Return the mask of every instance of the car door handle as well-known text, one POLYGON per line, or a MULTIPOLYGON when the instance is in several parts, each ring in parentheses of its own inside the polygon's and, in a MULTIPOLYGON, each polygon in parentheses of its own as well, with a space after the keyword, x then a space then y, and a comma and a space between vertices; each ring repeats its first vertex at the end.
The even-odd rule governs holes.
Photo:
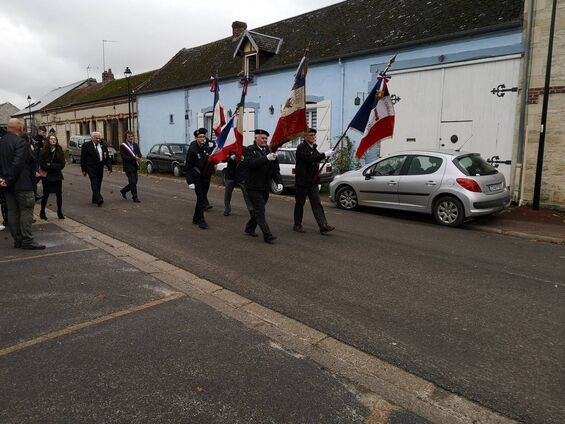
POLYGON ((397 181, 391 180, 388 182, 388 185, 393 186, 393 185, 397 185, 397 181))
POLYGON ((426 184, 428 186, 435 186, 438 184, 434 181, 427 181, 426 184))

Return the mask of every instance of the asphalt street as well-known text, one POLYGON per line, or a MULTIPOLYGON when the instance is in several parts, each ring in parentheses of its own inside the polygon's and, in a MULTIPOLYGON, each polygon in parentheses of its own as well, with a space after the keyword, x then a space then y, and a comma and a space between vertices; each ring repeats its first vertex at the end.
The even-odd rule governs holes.
MULTIPOLYGON (((39 252, 12 249, 9 236, 0 238, 0 422, 8 424, 37 423, 293 423, 364 423, 372 412, 354 389, 308 359, 296 357, 276 346, 267 338, 224 316, 208 306, 178 292, 152 276, 50 224, 34 226, 37 237, 48 241, 48 250, 39 252)), ((425 420, 397 411, 387 423, 425 424, 425 420)))
POLYGON ((267 219, 278 241, 272 246, 242 235, 247 217, 240 193, 235 192, 231 217, 222 216, 223 188, 211 187, 209 199, 215 208, 206 216, 211 229, 203 231, 190 223, 196 196, 188 190, 183 179, 141 176, 139 187, 141 204, 121 199, 118 190, 126 181, 125 174, 115 173, 104 181, 103 192, 106 202, 101 208, 91 205, 88 179, 81 175, 76 165, 65 168, 64 212, 74 219, 214 282, 239 294, 326 333, 342 341, 506 415, 527 423, 561 423, 565 414, 565 324, 565 249, 560 246, 468 230, 441 228, 425 217, 371 211, 347 212, 326 206, 329 223, 338 227, 331 235, 322 236, 317 232, 310 210, 305 211, 305 235, 292 232, 293 198, 272 196, 267 208, 267 219))

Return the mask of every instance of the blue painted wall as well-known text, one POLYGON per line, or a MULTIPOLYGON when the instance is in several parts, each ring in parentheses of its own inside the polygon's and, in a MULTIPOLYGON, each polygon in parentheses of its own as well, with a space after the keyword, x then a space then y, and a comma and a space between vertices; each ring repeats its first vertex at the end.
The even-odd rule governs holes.
MULTIPOLYGON (((398 54, 397 60, 407 64, 412 60, 456 53, 469 52, 467 60, 473 58, 473 52, 488 49, 498 49, 501 55, 507 54, 521 42, 521 30, 515 30, 443 42, 375 55, 343 59, 310 66, 307 79, 307 95, 331 101, 331 136, 334 144, 359 108, 353 104, 357 93, 368 93, 374 77, 371 73, 371 65, 386 64, 393 54, 398 54)), ((197 127, 197 114, 210 109, 212 105, 212 94, 209 90, 209 84, 189 88, 150 94, 141 94, 137 96, 138 108, 139 136, 142 151, 145 155, 152 144, 163 142, 182 142, 193 139, 192 133, 197 127), (174 117, 174 124, 168 123, 171 113, 174 117), (185 112, 185 104, 189 105, 185 112)), ((272 132, 279 117, 280 106, 286 100, 293 83, 294 68, 280 71, 257 75, 255 81, 249 87, 246 103, 255 107, 255 126, 272 132), (274 105, 275 113, 271 115, 268 108, 274 105)), ((226 110, 230 109, 234 110, 241 94, 241 88, 237 80, 220 81, 222 101, 226 110)), ((347 134, 356 142, 360 139, 360 134, 351 130, 347 134)), ((368 157, 369 161, 377 155, 374 148, 368 157)), ((389 86, 394 90, 394 81, 389 86)))

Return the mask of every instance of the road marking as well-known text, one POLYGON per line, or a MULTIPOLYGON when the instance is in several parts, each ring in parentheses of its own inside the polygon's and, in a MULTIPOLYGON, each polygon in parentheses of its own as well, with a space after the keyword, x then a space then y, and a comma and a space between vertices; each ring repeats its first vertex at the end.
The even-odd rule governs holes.
POLYGON ((116 312, 97 318, 93 320, 73 325, 69 327, 46 334, 38 337, 0 350, 0 357, 13 353, 50 340, 75 333, 86 328, 90 327, 118 318, 143 310, 151 308, 186 296, 184 293, 176 292, 168 296, 148 303, 132 307, 128 309, 116 312))
POLYGON ((16 262, 39 258, 62 255, 69 253, 75 253, 87 251, 97 250, 97 247, 90 247, 86 248, 59 252, 55 252, 38 255, 17 258, 0 260, 0 264, 5 263, 16 262))

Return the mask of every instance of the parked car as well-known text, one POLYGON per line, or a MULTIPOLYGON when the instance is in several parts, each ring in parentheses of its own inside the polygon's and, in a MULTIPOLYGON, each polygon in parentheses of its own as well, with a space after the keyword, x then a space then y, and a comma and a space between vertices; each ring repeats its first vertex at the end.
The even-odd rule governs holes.
MULTIPOLYGON (((276 153, 278 158, 282 180, 283 190, 278 190, 276 184, 272 181, 271 188, 271 192, 275 194, 281 194, 286 189, 293 188, 295 187, 296 161, 296 148, 279 148, 276 153)), ((331 163, 327 163, 320 173, 320 179, 321 183, 327 183, 332 181, 333 177, 333 172, 331 163)), ((216 172, 221 173, 223 179, 223 174, 226 164, 224 163, 217 164, 216 172)))
POLYGON ((368 206, 426 213, 433 215, 438 224, 455 227, 461 225, 465 219, 497 212, 509 206, 510 196, 504 176, 482 158, 479 153, 466 153, 454 151, 405 151, 373 162, 355 171, 350 171, 335 177, 330 186, 330 197, 339 208, 352 210, 360 206, 368 206))
POLYGON ((156 171, 161 172, 172 172, 176 177, 184 175, 185 160, 189 144, 173 143, 164 143, 152 146, 146 157, 147 169, 147 173, 150 174, 156 171))
MULTIPOLYGON (((84 142, 91 141, 91 135, 78 135, 70 137, 69 142, 69 155, 72 163, 78 163, 80 162, 82 146, 84 142)), ((108 151, 109 157, 112 163, 117 163, 118 154, 115 148, 111 146, 108 146, 108 151)), ((104 139, 101 140, 104 141, 104 139)))

